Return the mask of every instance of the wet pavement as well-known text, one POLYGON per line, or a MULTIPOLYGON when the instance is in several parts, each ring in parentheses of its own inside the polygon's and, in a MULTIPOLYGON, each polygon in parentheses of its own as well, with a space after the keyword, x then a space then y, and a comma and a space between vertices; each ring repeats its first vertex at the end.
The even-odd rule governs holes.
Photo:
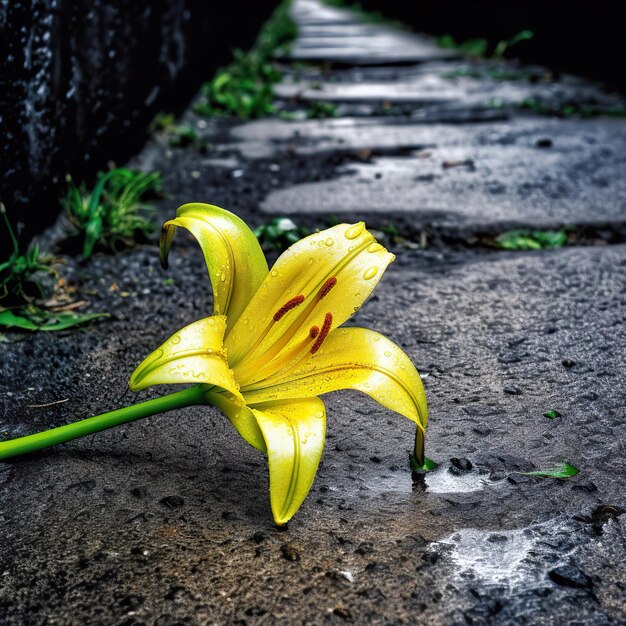
MULTIPOLYGON (((211 149, 170 147, 167 136, 155 136, 134 164, 163 171, 169 198, 158 203, 163 220, 186 200, 206 201, 230 208, 256 226, 275 215, 288 215, 309 229, 364 215, 398 257, 354 322, 383 332, 406 350, 422 373, 431 409, 426 453, 441 464, 434 473, 412 477, 408 461, 413 432, 411 423, 354 392, 328 396, 328 443, 310 497, 285 530, 271 523, 265 458, 243 442, 217 410, 201 407, 159 416, 0 465, 0 624, 271 624, 275 623, 478 624, 617 624, 626 623, 624 403, 625 224, 624 153, 626 121, 601 117, 586 120, 535 115, 510 103, 536 96, 559 108, 563 102, 614 106, 620 98, 576 78, 549 79, 547 70, 533 68, 544 79, 442 78, 471 63, 436 48, 430 39, 375 24, 362 24, 354 14, 302 0, 295 7, 300 30, 279 96, 297 111, 306 112, 312 91, 336 103, 339 117, 325 120, 264 120, 240 124, 185 115, 211 149), (504 252, 481 245, 479 236, 513 227, 593 228, 593 239, 558 250, 504 252), (569 480, 527 477, 520 473, 567 462, 581 471, 569 480)), ((69 257, 63 272, 95 309, 113 313, 111 318, 82 331, 13 338, 3 345, 0 431, 14 437, 122 405, 129 375, 140 360, 168 335, 211 310, 208 281, 196 244, 180 236, 172 250, 170 271, 161 271, 154 246, 142 246, 113 257, 100 254, 84 265, 69 257)), ((499 60, 500 72, 527 70, 499 60)), ((473 68, 493 68, 493 62, 472 61, 473 68)), ((49 246, 60 237, 54 229, 46 235, 49 246)))

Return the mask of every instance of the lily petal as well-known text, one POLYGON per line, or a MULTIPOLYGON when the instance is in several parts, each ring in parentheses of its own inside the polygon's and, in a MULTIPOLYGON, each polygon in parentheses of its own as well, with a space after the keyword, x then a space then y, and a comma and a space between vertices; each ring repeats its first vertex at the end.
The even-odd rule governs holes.
POLYGON ((263 435, 251 408, 236 401, 225 397, 222 393, 216 392, 207 392, 204 396, 208 404, 218 407, 230 421, 244 439, 254 447, 266 454, 267 449, 263 435))
POLYGON ((236 324, 231 327, 226 342, 231 366, 235 369, 240 362, 252 363, 253 370, 271 360, 282 350, 288 350, 303 340, 314 325, 321 326, 328 311, 333 315, 333 327, 337 327, 357 311, 378 283, 385 270, 395 257, 384 249, 365 228, 364 222, 354 224, 341 224, 300 240, 280 256, 236 324), (287 312, 277 324, 275 317, 296 299, 302 299, 296 308, 287 312))
POLYGON ((234 324, 268 273, 268 269, 264 254, 254 234, 240 218, 230 212, 213 205, 196 203, 182 205, 177 211, 177 217, 164 224, 160 243, 161 261, 163 267, 167 269, 167 260, 173 237, 177 227, 187 228, 197 240, 203 253, 213 288, 215 315, 228 315, 228 328, 234 324))
POLYGON ((226 327, 226 316, 213 316, 196 321, 180 330, 173 335, 139 365, 132 375, 129 383, 131 390, 137 391, 153 385, 164 384, 195 383, 203 383, 217 386, 229 392, 243 404, 243 400, 232 372, 229 368, 226 354, 223 344, 223 339, 226 327))
POLYGON ((308 494, 316 473, 324 446, 326 425, 325 408, 323 402, 317 397, 273 403, 266 403, 252 409, 264 436, 267 447, 270 478, 270 495, 272 512, 276 524, 283 525, 296 513, 308 494))
POLYGON ((340 389, 356 389, 367 394, 384 406, 407 417, 416 423, 423 439, 427 418, 427 404, 423 385, 418 372, 409 358, 398 346, 379 333, 363 328, 339 328, 330 333, 320 350, 291 369, 287 369, 256 385, 240 388, 247 403, 285 400, 292 398, 314 396, 340 389))

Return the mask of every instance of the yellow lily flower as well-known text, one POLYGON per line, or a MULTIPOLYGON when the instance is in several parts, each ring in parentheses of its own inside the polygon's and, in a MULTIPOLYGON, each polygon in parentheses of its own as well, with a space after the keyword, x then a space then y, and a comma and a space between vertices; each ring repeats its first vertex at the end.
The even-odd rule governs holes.
POLYGON ((326 411, 319 395, 339 389, 356 389, 369 395, 382 405, 411 419, 417 426, 415 453, 418 463, 423 463, 424 434, 427 420, 427 404, 420 376, 409 358, 398 346, 379 333, 363 328, 341 328, 370 294, 395 256, 377 242, 362 223, 341 224, 302 239, 282 254, 270 271, 255 235, 239 217, 217 206, 195 203, 179 207, 176 218, 164 224, 161 242, 161 261, 165 268, 174 233, 179 227, 187 229, 199 242, 213 287, 214 315, 194 322, 175 333, 140 364, 131 377, 130 388, 137 391, 156 384, 201 383, 204 402, 219 407, 247 442, 268 455, 271 507, 276 524, 283 525, 296 513, 310 490, 323 450, 326 427, 326 411))

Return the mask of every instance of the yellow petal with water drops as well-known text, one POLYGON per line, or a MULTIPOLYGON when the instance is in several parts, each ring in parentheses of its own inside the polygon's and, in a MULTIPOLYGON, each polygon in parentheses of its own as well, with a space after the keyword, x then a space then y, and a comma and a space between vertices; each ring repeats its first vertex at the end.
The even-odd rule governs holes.
POLYGON ((366 229, 364 223, 341 224, 300 240, 281 255, 235 325, 230 328, 226 343, 232 368, 244 362, 249 371, 256 371, 282 351, 291 349, 306 337, 313 325, 321 326, 327 312, 333 313, 333 327, 339 326, 358 310, 377 284, 394 256, 385 250, 366 229))
POLYGON ((201 383, 217 386, 229 392, 241 402, 242 398, 232 372, 229 368, 226 354, 223 344, 223 339, 226 327, 226 316, 214 316, 199 320, 185 327, 174 334, 140 364, 132 375, 130 381, 130 388, 135 391, 157 384, 201 383))
POLYGON ((254 447, 263 452, 267 452, 267 450, 264 438, 253 412, 248 406, 244 405, 232 398, 227 397, 221 392, 206 392, 204 397, 208 404, 215 406, 221 410, 223 414, 227 417, 243 438, 254 447))
POLYGON ((308 494, 315 477, 324 446, 326 426, 325 407, 321 400, 315 397, 276 403, 265 403, 253 408, 254 414, 263 433, 267 447, 270 479, 270 497, 272 511, 276 524, 283 525, 296 513, 308 494))
POLYGON ((184 204, 178 209, 176 218, 164 223, 160 246, 162 266, 167 267, 167 260, 172 240, 177 227, 182 227, 190 231, 197 240, 202 250, 213 288, 214 302, 214 314, 227 315, 229 329, 238 318, 267 274, 268 269, 264 254, 254 234, 240 218, 228 211, 212 205, 198 203, 184 204))
POLYGON ((415 422, 423 435, 427 421, 427 405, 423 384, 415 367, 404 351, 384 336, 371 330, 362 328, 341 328, 331 332, 319 350, 294 367, 284 369, 261 383, 241 387, 241 392, 247 403, 282 400, 319 395, 341 389, 356 389, 367 394, 384 406, 405 416, 415 422))

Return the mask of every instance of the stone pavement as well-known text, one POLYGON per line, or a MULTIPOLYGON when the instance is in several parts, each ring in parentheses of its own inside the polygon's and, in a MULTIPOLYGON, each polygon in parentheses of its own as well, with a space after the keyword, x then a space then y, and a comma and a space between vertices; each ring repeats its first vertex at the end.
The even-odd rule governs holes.
MULTIPOLYGON (((406 349, 423 375, 431 410, 426 453, 441 464, 436 471, 412 480, 408 461, 412 424, 353 392, 328 396, 328 442, 311 495, 285 531, 273 527, 269 507, 265 459, 242 441, 215 409, 193 408, 113 430, 0 466, 0 624, 269 624, 278 623, 443 624, 624 624, 625 494, 624 324, 626 267, 624 170, 626 122, 602 117, 586 120, 530 115, 513 105, 517 98, 540 97, 557 108, 564 102, 613 106, 620 99, 580 80, 515 81, 516 98, 495 108, 487 101, 510 87, 492 78, 441 78, 470 63, 433 46, 431 40, 371 23, 363 25, 353 13, 298 0, 294 9, 301 29, 279 95, 304 112, 311 92, 324 93, 337 104, 340 117, 326 120, 264 120, 238 125, 184 115, 215 148, 205 156, 193 146, 173 149, 159 136, 137 157, 137 165, 163 170, 169 198, 159 206, 162 219, 187 200, 212 202, 238 212, 253 225, 282 213, 311 228, 364 215, 374 229, 399 224, 406 239, 390 239, 397 258, 370 301, 355 315, 355 323, 381 331, 406 349), (501 232, 512 226, 593 228, 592 246, 570 246, 560 250, 504 252, 481 246, 478 234, 501 232), (569 480, 527 477, 518 473, 568 461, 581 471, 569 480), (434 235, 455 231, 453 248, 434 235), (553 421, 542 415, 552 408, 561 414, 553 421), (300 59, 324 64, 300 66, 300 59), (427 84, 428 98, 416 95, 427 84)), ((208 282, 196 245, 181 236, 173 248, 170 271, 162 273, 153 247, 139 247, 114 257, 98 255, 85 267, 70 259, 64 271, 92 301, 92 308, 115 312, 112 320, 64 336, 40 334, 6 344, 0 364, 2 412, 0 430, 14 436, 120 406, 131 370, 161 339, 210 310, 208 282), (66 402, 44 409, 31 406, 68 398, 66 402)), ((501 72, 525 70, 510 63, 497 62, 501 72)), ((472 68, 493 68, 493 62, 472 62, 472 68)))

